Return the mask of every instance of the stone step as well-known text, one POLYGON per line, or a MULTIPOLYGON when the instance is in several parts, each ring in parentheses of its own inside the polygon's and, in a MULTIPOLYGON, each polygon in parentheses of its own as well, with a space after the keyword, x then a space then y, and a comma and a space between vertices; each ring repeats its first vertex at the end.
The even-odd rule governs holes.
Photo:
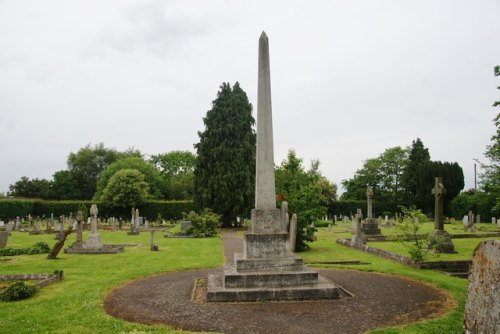
POLYGON ((315 299, 336 299, 340 297, 340 289, 330 281, 324 277, 319 275, 317 278, 317 283, 311 286, 282 287, 280 288, 265 287, 253 288, 228 288, 223 286, 224 274, 213 274, 208 276, 207 297, 208 302, 260 301, 273 300, 292 300, 315 299))
POLYGON ((236 271, 238 272, 267 271, 265 272, 274 271, 279 272, 290 271, 299 271, 303 270, 303 260, 290 252, 290 257, 273 259, 248 259, 244 258, 243 254, 238 253, 234 255, 234 262, 236 267, 236 271))
POLYGON ((310 286, 316 284, 318 281, 318 273, 314 271, 307 269, 301 271, 281 272, 268 272, 264 271, 246 272, 241 273, 231 269, 224 271, 224 286, 227 288, 251 288, 264 287, 275 288, 299 286, 310 286))

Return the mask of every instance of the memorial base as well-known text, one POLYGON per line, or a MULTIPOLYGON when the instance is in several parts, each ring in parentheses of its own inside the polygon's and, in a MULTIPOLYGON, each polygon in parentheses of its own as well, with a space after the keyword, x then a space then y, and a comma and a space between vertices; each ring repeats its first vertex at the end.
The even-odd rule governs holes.
POLYGON ((367 218, 365 222, 362 225, 362 232, 366 235, 377 235, 381 234, 381 230, 378 226, 378 221, 375 219, 371 218, 367 218))

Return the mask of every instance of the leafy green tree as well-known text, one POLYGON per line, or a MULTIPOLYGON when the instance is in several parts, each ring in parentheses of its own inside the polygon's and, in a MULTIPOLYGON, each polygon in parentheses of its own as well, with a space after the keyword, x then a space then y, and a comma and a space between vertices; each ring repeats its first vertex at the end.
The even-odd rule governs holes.
POLYGON ((198 133, 200 140, 195 146, 197 153, 196 167, 194 172, 195 188, 194 198, 199 208, 210 208, 222 217, 223 226, 229 226, 236 216, 248 216, 254 203, 256 138, 253 126, 255 122, 251 112, 253 107, 249 102, 246 94, 237 81, 232 88, 228 82, 222 84, 216 98, 212 103, 212 109, 208 111, 204 120, 205 130, 198 133))
POLYGON ((425 198, 426 193, 420 190, 426 187, 422 184, 422 180, 418 177, 419 171, 423 166, 430 161, 430 155, 428 149, 424 145, 420 138, 414 140, 409 150, 408 160, 402 176, 402 184, 405 191, 405 201, 407 206, 415 206, 421 208, 425 207, 425 198))
POLYGON ((75 153, 70 153, 67 160, 68 169, 72 175, 71 177, 78 183, 78 188, 81 192, 80 199, 91 199, 96 191, 97 185, 97 181, 101 172, 108 166, 119 159, 124 157, 131 156, 141 157, 141 153, 138 150, 130 149, 124 152, 119 152, 114 149, 105 148, 103 142, 92 147, 90 144, 82 148, 75 153))
POLYGON ((139 157, 127 157, 110 164, 100 175, 97 184, 97 189, 93 199, 96 200, 100 200, 112 177, 115 174, 121 170, 126 169, 134 169, 142 173, 144 177, 144 181, 149 185, 149 198, 154 199, 160 199, 163 197, 162 192, 163 181, 157 169, 150 163, 145 161, 139 157))
POLYGON ((110 204, 117 207, 135 207, 143 203, 148 197, 148 193, 149 185, 144 181, 145 177, 139 170, 133 169, 121 169, 112 175, 106 187, 103 191, 100 199, 102 202, 110 204))
POLYGON ((9 186, 9 196, 19 197, 34 198, 41 198, 45 199, 48 198, 49 193, 50 189, 50 181, 44 179, 40 179, 36 178, 30 180, 28 177, 24 176, 19 180, 9 186))
POLYGON ((71 171, 67 170, 61 170, 54 173, 48 197, 49 199, 62 200, 75 200, 84 198, 84 194, 80 188, 80 184, 71 171))
POLYGON ((290 150, 286 159, 275 170, 275 176, 276 192, 278 196, 283 196, 288 203, 290 215, 294 213, 297 214, 297 228, 296 251, 301 251, 309 248, 305 241, 314 241, 313 237, 314 229, 307 228, 310 224, 326 215, 328 207, 328 198, 323 194, 324 190, 321 184, 324 180, 317 169, 312 168, 309 172, 305 171, 302 163, 302 159, 298 158, 294 150, 290 150))
MULTIPOLYGON (((492 136, 490 145, 488 145, 485 154, 489 161, 487 164, 481 164, 483 171, 481 174, 481 189, 492 198, 487 201, 493 201, 494 205, 491 210, 491 214, 497 217, 500 215, 500 114, 499 112, 493 120, 496 128, 496 133, 492 136)), ((498 65, 494 67, 494 76, 500 76, 500 66, 498 65)), ((492 107, 500 107, 500 101, 495 101, 492 107)), ((496 88, 500 90, 500 86, 496 88)))
POLYGON ((342 182, 346 191, 342 196, 342 200, 362 200, 366 199, 366 188, 367 184, 371 185, 374 190, 376 200, 385 202, 392 203, 394 207, 402 203, 402 194, 404 190, 402 182, 403 171, 407 162, 407 151, 398 146, 386 150, 376 158, 366 160, 362 168, 357 170, 353 178, 342 182))
POLYGON ((196 164, 196 156, 192 153, 188 151, 173 151, 163 154, 153 155, 150 160, 156 167, 165 180, 166 186, 166 198, 180 200, 193 198, 194 188, 194 172, 196 164))

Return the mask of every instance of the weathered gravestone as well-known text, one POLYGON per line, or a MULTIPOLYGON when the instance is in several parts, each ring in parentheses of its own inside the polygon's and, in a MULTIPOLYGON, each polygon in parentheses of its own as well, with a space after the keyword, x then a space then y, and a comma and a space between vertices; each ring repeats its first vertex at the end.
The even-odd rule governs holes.
POLYGON ((362 215, 358 212, 354 218, 355 226, 354 234, 351 239, 351 245, 356 246, 366 245, 366 241, 362 233, 362 215))
POLYGON ((140 222, 139 209, 136 209, 132 208, 132 216, 130 226, 130 231, 126 233, 129 235, 137 235, 141 232, 139 230, 140 222))
POLYGON ((4 248, 6 247, 9 235, 9 232, 5 231, 0 231, 0 248, 4 248))
POLYGON ((12 232, 13 228, 14 230, 15 223, 13 221, 9 221, 6 226, 5 229, 8 233, 12 232))
POLYGON ((439 253, 454 253, 454 246, 450 236, 444 229, 443 210, 443 197, 446 191, 442 183, 442 177, 435 177, 435 185, 431 192, 435 198, 435 211, 434 215, 435 219, 434 231, 431 233, 429 241, 429 246, 439 253))
POLYGON ((249 230, 244 234, 243 254, 235 254, 234 261, 224 266, 222 273, 208 275, 207 296, 208 301, 250 301, 263 300, 339 298, 339 289, 334 284, 314 271, 303 265, 303 260, 292 253, 289 232, 283 229, 283 219, 280 209, 276 208, 276 202, 271 101, 269 55, 268 39, 263 31, 259 41, 259 62, 257 112, 257 134, 255 200, 255 207, 252 211, 252 223, 249 230))
MULTIPOLYGON (((467 223, 464 222, 464 230, 470 232, 475 232, 476 228, 475 227, 475 216, 473 212, 469 210, 466 221, 467 223)), ((464 220, 465 222, 465 219, 464 220)))
POLYGON ((193 225, 191 221, 181 221, 180 224, 180 235, 182 236, 186 236, 190 233, 188 233, 189 230, 193 225))
POLYGON ((155 245, 154 240, 154 236, 155 230, 150 230, 150 250, 153 251, 158 251, 158 247, 159 246, 155 245))
POLYGON ((42 231, 40 229, 40 221, 36 220, 33 223, 33 231, 32 229, 29 233, 29 235, 38 235, 42 233, 42 231))
POLYGON ((114 253, 123 252, 124 247, 121 245, 110 245, 102 244, 100 235, 97 232, 97 218, 98 210, 96 205, 92 203, 90 210, 91 220, 91 231, 88 237, 86 242, 83 242, 83 217, 81 211, 78 212, 76 216, 77 225, 76 242, 71 245, 70 247, 65 249, 65 253, 88 254, 110 254, 114 253))
POLYGON ((97 233, 97 219, 98 209, 96 204, 91 204, 90 211, 89 211, 91 218, 91 231, 87 238, 86 244, 87 248, 101 248, 102 246, 101 238, 100 234, 97 233))
POLYGON ((362 211, 362 209, 358 208, 357 209, 356 215, 355 215, 353 220, 352 221, 352 228, 355 232, 357 228, 357 222, 356 218, 359 218, 361 221, 363 216, 362 211))
POLYGON ((367 184, 367 189, 366 193, 367 197, 367 217, 364 224, 363 223, 362 229, 363 233, 367 235, 376 235, 381 234, 381 230, 378 226, 378 220, 373 218, 372 208, 373 190, 372 186, 368 185, 367 184))
POLYGON ((468 280, 468 286, 466 303, 465 307, 464 330, 467 334, 485 334, 489 333, 493 334, 500 333, 500 240, 488 240, 480 243, 474 251, 472 265, 468 280))
POLYGON ((60 238, 49 252, 47 256, 47 259, 56 259, 59 253, 63 247, 67 237, 72 231, 72 226, 69 226, 67 231, 63 231, 61 236, 60 238))
MULTIPOLYGON (((288 244, 289 242, 289 247, 290 251, 294 252, 296 247, 297 226, 297 215, 295 214, 293 214, 289 225, 289 239, 288 244)), ((286 214, 288 217, 288 212, 286 214)))

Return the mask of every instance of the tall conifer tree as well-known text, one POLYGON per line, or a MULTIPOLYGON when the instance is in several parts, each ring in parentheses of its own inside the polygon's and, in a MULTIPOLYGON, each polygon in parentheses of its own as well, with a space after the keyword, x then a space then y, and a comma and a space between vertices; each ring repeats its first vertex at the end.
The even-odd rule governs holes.
POLYGON ((216 98, 212 103, 212 109, 208 111, 204 120, 205 130, 198 133, 201 141, 194 145, 197 150, 197 157, 195 173, 195 200, 199 208, 210 208, 222 216, 224 226, 229 226, 236 216, 249 216, 250 211, 254 204, 256 136, 253 127, 255 121, 252 115, 252 106, 249 102, 246 94, 237 81, 232 88, 228 82, 222 84, 216 98))

